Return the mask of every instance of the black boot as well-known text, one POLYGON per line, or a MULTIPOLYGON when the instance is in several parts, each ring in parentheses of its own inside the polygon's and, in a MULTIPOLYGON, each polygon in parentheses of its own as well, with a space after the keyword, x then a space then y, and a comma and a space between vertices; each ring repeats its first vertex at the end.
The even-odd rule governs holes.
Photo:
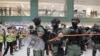
POLYGON ((27 48, 27 56, 30 56, 30 48, 27 48))
POLYGON ((96 56, 96 50, 93 50, 92 55, 92 56, 96 56))

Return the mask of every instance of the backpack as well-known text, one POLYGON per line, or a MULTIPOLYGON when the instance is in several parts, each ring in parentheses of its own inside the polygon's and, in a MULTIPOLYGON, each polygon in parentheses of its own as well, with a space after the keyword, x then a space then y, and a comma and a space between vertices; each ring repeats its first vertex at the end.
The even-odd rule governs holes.
POLYGON ((44 31, 44 36, 43 34, 42 38, 45 43, 47 39, 47 30, 41 25, 36 28, 36 31, 38 27, 42 27, 44 31))
MULTIPOLYGON (((45 50, 48 50, 47 45, 48 47, 48 31, 41 25, 38 27, 42 27, 44 31, 44 35, 42 37, 43 42, 44 40, 45 46, 45 50)), ((36 29, 37 29, 37 28, 36 27, 36 29)))

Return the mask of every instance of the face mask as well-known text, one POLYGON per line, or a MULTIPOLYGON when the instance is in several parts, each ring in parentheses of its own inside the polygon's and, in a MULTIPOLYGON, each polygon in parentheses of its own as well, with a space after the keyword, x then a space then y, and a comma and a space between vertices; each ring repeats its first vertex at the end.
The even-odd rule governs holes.
POLYGON ((41 24, 38 22, 34 22, 35 26, 37 26, 41 24))
POLYGON ((72 26, 76 28, 77 28, 77 23, 76 22, 72 22, 72 26))
POLYGON ((58 25, 56 24, 52 24, 53 29, 57 29, 58 27, 58 25))

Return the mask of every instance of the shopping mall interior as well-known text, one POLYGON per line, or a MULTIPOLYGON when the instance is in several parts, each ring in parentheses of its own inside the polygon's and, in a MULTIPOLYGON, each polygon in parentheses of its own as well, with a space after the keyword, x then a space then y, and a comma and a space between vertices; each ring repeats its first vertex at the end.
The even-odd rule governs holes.
MULTIPOLYGON (((30 28, 29 30, 30 25, 31 27, 32 25, 35 30, 35 25, 33 21, 36 18, 40 18, 41 20, 41 24, 45 29, 45 27, 49 28, 52 27, 51 24, 52 26, 51 22, 54 18, 58 18, 60 21, 59 27, 61 27, 62 24, 66 25, 66 28, 68 28, 72 25, 71 20, 74 18, 78 18, 80 21, 79 26, 83 26, 80 28, 84 27, 82 28, 88 27, 89 29, 93 27, 95 26, 93 25, 99 25, 99 32, 98 36, 100 37, 100 0, 0 0, 0 31, 2 27, 1 26, 1 22, 3 22, 6 24, 2 26, 4 26, 8 29, 9 26, 13 26, 17 29, 21 28, 24 33, 25 34, 26 34, 24 37, 22 41, 23 46, 22 47, 21 49, 17 48, 18 51, 14 52, 13 55, 14 56, 28 56, 28 51, 27 49, 30 37, 29 35, 27 36, 25 36, 29 33, 25 33, 25 32, 29 32, 30 28), (26 31, 23 31, 24 30, 26 31)), ((86 51, 85 51, 79 56, 93 56, 92 50, 93 48, 91 42, 90 44, 86 51)), ((5 51, 6 48, 4 47, 5 45, 2 45, 2 51, 0 50, 0 56, 11 56, 11 54, 9 50, 7 55, 3 55, 5 51), (2 55, 1 53, 2 52, 2 55)), ((33 49, 30 49, 29 52, 30 53, 29 56, 40 56, 38 55, 34 55, 34 53, 33 49)), ((98 50, 97 49, 96 56, 100 56, 100 51, 98 50)), ((44 54, 45 55, 39 54, 42 56, 47 56, 46 51, 45 49, 44 54)), ((19 44, 16 45, 18 47, 20 43, 19 42, 19 40, 17 40, 15 41, 19 44)), ((48 55, 51 56, 57 56, 55 55, 48 55)), ((6 42, 6 47, 7 47, 7 43, 6 42)), ((68 55, 64 55, 62 56, 66 56, 68 55)), ((88 36, 83 36, 86 37, 88 36)), ((89 41, 92 42, 94 41, 89 41)), ((100 49, 100 44, 99 47, 100 49)), ((1 49, 1 45, 0 47, 1 49)), ((76 51, 77 53, 77 50, 76 51)))

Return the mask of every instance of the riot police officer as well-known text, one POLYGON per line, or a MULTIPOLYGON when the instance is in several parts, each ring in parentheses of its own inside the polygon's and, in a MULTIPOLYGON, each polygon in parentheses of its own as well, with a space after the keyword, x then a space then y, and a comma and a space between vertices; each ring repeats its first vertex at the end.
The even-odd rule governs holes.
MULTIPOLYGON (((42 39, 44 40, 42 41, 46 41, 44 39, 45 32, 44 28, 41 24, 41 19, 38 17, 37 17, 32 20, 36 27, 35 30, 36 30, 36 34, 35 32, 36 36, 37 36, 42 39)), ((34 56, 44 56, 44 50, 33 50, 34 54, 34 56)), ((43 48, 46 48, 44 47, 40 46, 43 48)))
MULTIPOLYGON (((97 35, 93 36, 91 37, 93 38, 91 38, 94 43, 93 47, 92 56, 96 56, 97 49, 99 49, 100 52, 100 36, 95 36, 97 35)), ((100 33, 100 26, 96 24, 94 24, 93 28, 91 33, 94 34, 100 33)))
MULTIPOLYGON (((80 36, 69 36, 68 39, 66 49, 67 47, 66 51, 67 49, 67 56, 81 56, 82 47, 81 46, 83 42, 82 43, 83 38, 80 36)), ((81 29, 78 25, 80 22, 81 21, 77 18, 74 18, 71 20, 72 26, 67 29, 67 28, 62 30, 62 33, 58 33, 60 34, 57 36, 62 37, 63 37, 63 34, 82 34, 83 33, 81 29)))
MULTIPOLYGON (((58 39, 60 40, 53 41, 51 44, 51 49, 53 53, 54 56, 64 56, 64 52, 62 46, 62 39, 58 39)), ((53 18, 55 19, 51 20, 51 24, 53 28, 53 30, 51 34, 51 38, 55 37, 59 34, 58 33, 62 31, 63 30, 59 28, 60 20, 57 18, 53 18)))

